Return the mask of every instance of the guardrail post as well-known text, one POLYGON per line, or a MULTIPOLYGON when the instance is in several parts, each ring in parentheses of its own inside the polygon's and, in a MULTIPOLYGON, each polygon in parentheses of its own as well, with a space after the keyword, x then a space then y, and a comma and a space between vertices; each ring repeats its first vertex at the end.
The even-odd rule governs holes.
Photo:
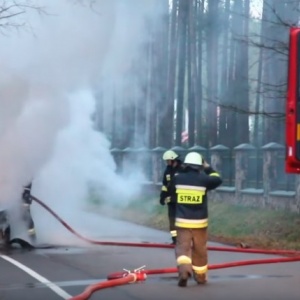
POLYGON ((255 150, 255 147, 250 144, 248 144, 244 143, 234 148, 235 152, 235 177, 236 199, 237 204, 241 198, 241 191, 247 187, 247 179, 248 181, 250 176, 249 167, 249 158, 252 151, 252 154, 255 150))
POLYGON ((262 147, 263 153, 263 181, 264 195, 267 200, 270 192, 276 190, 283 189, 278 186, 279 181, 281 180, 284 173, 284 156, 285 148, 281 145, 273 142, 267 144, 262 147))
POLYGON ((210 154, 211 160, 210 162, 212 167, 221 174, 223 182, 222 186, 231 186, 232 184, 232 179, 234 170, 233 166, 234 166, 232 158, 230 154, 230 149, 227 147, 223 145, 217 145, 211 148, 210 149, 210 154))
POLYGON ((152 179, 155 185, 162 182, 163 174, 164 171, 166 166, 163 160, 162 161, 162 157, 163 153, 168 149, 166 149, 162 147, 157 147, 151 150, 152 154, 152 167, 153 171, 152 174, 152 179))

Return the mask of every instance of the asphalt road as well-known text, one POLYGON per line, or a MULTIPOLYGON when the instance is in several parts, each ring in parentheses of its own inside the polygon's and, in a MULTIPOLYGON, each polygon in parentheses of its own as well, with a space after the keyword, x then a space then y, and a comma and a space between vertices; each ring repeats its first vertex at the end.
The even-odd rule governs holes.
MULTIPOLYGON (((52 247, 28 251, 17 248, 6 251, 2 248, 0 258, 0 300, 37 299, 42 300, 68 299, 82 292, 88 285, 106 280, 107 275, 122 270, 123 268, 131 270, 146 264, 146 269, 175 268, 175 262, 174 249, 137 248, 112 246, 93 246, 82 243, 74 247, 74 238, 65 239, 64 244, 56 245, 42 245, 52 247)), ((206 286, 198 286, 191 279, 186 288, 177 287, 177 274, 149 275, 145 282, 135 283, 101 290, 95 293, 90 299, 129 299, 139 300, 166 299, 202 299, 211 300, 226 299, 293 300, 300 299, 300 262, 292 263, 283 263, 247 266, 209 271, 208 282, 206 286)), ((170 241, 168 233, 125 222, 102 217, 95 214, 89 213, 85 215, 89 222, 85 222, 85 226, 94 226, 94 238, 101 240, 137 242, 145 241, 162 243, 170 241)), ((209 252, 209 264, 272 257, 264 255, 224 252, 209 252)), ((62 231, 66 230, 61 226, 62 231)))

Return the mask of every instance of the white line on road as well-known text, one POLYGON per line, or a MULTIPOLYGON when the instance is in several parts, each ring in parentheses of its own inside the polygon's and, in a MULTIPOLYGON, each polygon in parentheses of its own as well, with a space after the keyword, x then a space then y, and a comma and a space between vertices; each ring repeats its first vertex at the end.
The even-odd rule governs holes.
POLYGON ((0 255, 1 258, 9 262, 22 270, 40 282, 46 285, 53 291, 58 295, 64 299, 68 299, 72 298, 72 296, 55 284, 51 282, 47 279, 28 267, 13 259, 5 255, 0 255))

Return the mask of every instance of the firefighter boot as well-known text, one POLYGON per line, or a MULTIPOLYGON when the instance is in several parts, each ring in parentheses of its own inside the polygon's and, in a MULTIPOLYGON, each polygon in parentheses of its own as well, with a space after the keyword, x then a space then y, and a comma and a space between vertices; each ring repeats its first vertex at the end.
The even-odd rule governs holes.
POLYGON ((178 286, 181 287, 186 287, 187 285, 188 277, 189 279, 190 275, 188 272, 180 272, 179 275, 178 282, 178 286))
POLYGON ((198 274, 195 272, 193 272, 193 276, 195 281, 199 284, 206 284, 207 282, 207 273, 198 274))

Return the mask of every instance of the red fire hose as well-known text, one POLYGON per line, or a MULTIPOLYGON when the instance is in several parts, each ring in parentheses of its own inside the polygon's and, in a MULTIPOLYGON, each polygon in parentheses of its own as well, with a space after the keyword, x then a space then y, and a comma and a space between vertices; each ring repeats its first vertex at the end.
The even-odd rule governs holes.
POLYGON ((95 291, 106 288, 113 287, 130 283, 133 283, 139 281, 144 281, 147 277, 145 273, 143 272, 134 272, 132 273, 127 273, 119 278, 118 279, 110 280, 101 283, 97 283, 89 286, 84 290, 84 292, 78 295, 71 298, 69 299, 72 300, 85 300, 90 298, 90 297, 95 291))
MULTIPOLYGON (((69 231, 80 239, 88 243, 96 245, 119 246, 137 247, 154 248, 174 248, 174 245, 170 244, 152 243, 143 243, 122 242, 100 241, 91 239, 83 236, 77 232, 71 227, 63 220, 48 206, 40 200, 33 196, 32 195, 32 199, 47 210, 50 213, 69 231)), ((240 248, 224 247, 208 246, 208 250, 212 251, 233 252, 251 253, 258 254, 264 254, 285 255, 300 255, 300 251, 288 250, 270 250, 254 249, 240 248)))
MULTIPOLYGON (((148 275, 174 273, 178 272, 177 268, 170 268, 147 270, 141 270, 141 268, 133 271, 119 272, 113 273, 107 276, 108 281, 91 285, 81 294, 73 297, 69 300, 87 300, 95 291, 106 288, 145 280, 148 275)), ((300 251, 280 250, 245 249, 244 248, 216 247, 209 246, 207 250, 216 251, 236 252, 243 253, 264 254, 283 255, 292 256, 290 257, 285 257, 266 259, 261 259, 241 261, 231 262, 220 264, 209 265, 208 268, 210 270, 258 264, 264 264, 300 261, 300 251)), ((140 247, 153 248, 174 248, 174 245, 154 243, 141 243, 119 242, 99 241, 87 238, 81 235, 72 228, 53 211, 53 210, 40 200, 33 196, 32 199, 43 207, 49 212, 68 230, 80 239, 88 243, 97 245, 118 246, 140 247)))
MULTIPOLYGON (((208 268, 210 270, 222 269, 227 268, 238 267, 247 265, 266 264, 276 263, 289 262, 300 261, 300 256, 295 257, 276 258, 266 259, 261 259, 242 261, 230 262, 219 264, 209 265, 208 268)), ((175 268, 163 268, 165 269, 160 269, 144 270, 143 272, 147 275, 155 275, 162 274, 177 273, 179 269, 175 268)), ((126 276, 127 272, 114 272, 116 273, 109 274, 107 277, 108 280, 111 280, 119 278, 126 276)))
POLYGON ((32 200, 33 200, 43 207, 55 217, 65 228, 76 236, 80 239, 90 244, 98 245, 117 246, 141 247, 156 248, 174 248, 174 246, 172 245, 167 244, 151 243, 140 243, 120 242, 99 241, 91 239, 90 239, 83 236, 77 232, 72 228, 63 220, 48 206, 40 200, 33 196, 31 196, 32 200))

